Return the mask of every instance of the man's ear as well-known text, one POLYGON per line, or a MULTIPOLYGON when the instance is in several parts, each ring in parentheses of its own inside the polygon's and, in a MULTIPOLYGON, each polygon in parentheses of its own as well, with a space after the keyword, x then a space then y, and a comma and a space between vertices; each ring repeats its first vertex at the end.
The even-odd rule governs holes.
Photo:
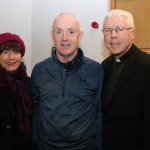
POLYGON ((132 39, 135 39, 136 33, 136 29, 134 28, 135 29, 131 29, 132 39))
POLYGON ((80 31, 79 38, 79 42, 82 40, 83 36, 83 31, 80 31))
POLYGON ((54 38, 53 31, 51 31, 50 34, 53 42, 54 42, 54 38))

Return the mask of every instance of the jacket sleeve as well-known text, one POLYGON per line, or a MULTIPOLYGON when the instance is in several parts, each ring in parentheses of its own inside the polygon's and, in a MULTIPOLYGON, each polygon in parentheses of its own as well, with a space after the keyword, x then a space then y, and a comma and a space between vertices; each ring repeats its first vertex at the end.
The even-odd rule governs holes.
POLYGON ((144 150, 150 150, 150 72, 149 74, 146 85, 145 90, 144 101, 145 115, 145 121, 144 136, 144 150))
POLYGON ((37 82, 36 84, 37 80, 35 79, 39 78, 37 76, 38 74, 36 69, 33 69, 31 77, 31 91, 32 95, 33 107, 34 111, 33 109, 33 121, 32 125, 33 131, 33 149, 36 150, 36 145, 38 141, 37 142, 38 136, 38 130, 39 132, 38 128, 38 124, 39 110, 40 110, 39 108, 40 104, 39 106, 40 100, 39 91, 37 87, 37 82))
POLYGON ((99 74, 100 78, 99 79, 98 86, 95 99, 97 102, 97 107, 96 122, 96 129, 95 144, 95 148, 98 150, 102 150, 102 117, 101 102, 101 93, 103 78, 103 70, 101 69, 99 74))

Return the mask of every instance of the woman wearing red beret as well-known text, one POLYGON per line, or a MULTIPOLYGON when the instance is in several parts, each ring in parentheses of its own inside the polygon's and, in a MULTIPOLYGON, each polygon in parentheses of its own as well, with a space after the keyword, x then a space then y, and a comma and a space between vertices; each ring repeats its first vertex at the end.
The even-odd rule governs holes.
POLYGON ((32 149, 31 138, 32 133, 31 130, 31 124, 32 110, 31 99, 29 89, 29 78, 26 73, 26 68, 24 65, 22 61, 22 57, 24 56, 25 52, 25 47, 24 43, 20 37, 18 35, 9 33, 3 33, 1 34, 0 35, 0 150, 30 150, 32 149))

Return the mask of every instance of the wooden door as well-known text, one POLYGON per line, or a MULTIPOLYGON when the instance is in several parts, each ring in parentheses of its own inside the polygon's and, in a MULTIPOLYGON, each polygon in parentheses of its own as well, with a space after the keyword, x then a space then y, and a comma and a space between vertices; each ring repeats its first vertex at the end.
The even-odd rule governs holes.
POLYGON ((121 9, 129 11, 133 15, 135 23, 136 33, 135 44, 144 51, 150 53, 150 0, 110 0, 110 3, 111 9, 121 9))

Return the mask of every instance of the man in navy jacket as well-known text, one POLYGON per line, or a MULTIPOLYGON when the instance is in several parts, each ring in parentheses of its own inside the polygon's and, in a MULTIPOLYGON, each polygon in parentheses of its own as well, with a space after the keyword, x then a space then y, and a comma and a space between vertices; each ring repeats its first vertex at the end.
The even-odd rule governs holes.
POLYGON ((55 46, 52 51, 52 56, 41 62, 36 65, 33 70, 31 78, 33 82, 32 86, 33 96, 34 111, 33 122, 33 142, 35 150, 101 150, 102 144, 102 126, 101 103, 101 89, 103 77, 103 73, 101 64, 84 56, 83 52, 78 46, 79 43, 82 37, 82 32, 80 31, 80 27, 78 19, 73 15, 66 13, 62 13, 55 19, 53 25, 51 34, 55 44, 55 46))

